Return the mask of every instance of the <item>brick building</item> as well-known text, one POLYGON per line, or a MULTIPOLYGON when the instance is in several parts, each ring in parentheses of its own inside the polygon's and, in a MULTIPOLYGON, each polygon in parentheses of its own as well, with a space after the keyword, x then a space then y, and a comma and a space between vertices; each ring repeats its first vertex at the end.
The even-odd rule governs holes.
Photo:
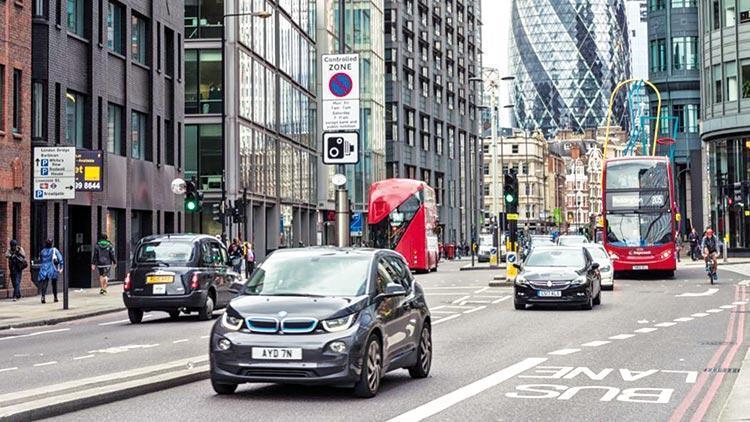
MULTIPOLYGON (((10 239, 17 239, 25 250, 29 252, 29 203, 30 123, 31 29, 31 2, 5 1, 0 3, 0 251, 3 255, 0 265, 0 298, 11 297, 12 287, 8 270, 8 263, 4 256, 9 246, 10 239)), ((22 284, 25 294, 34 292, 34 288, 30 281, 29 272, 25 270, 22 284)))

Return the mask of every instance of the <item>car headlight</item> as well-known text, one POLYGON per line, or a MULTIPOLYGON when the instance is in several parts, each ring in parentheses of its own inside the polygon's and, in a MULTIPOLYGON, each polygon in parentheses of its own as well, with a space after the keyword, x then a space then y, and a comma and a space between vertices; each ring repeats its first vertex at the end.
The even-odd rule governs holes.
POLYGON ((224 328, 234 331, 238 331, 242 326, 245 321, 241 318, 230 315, 228 312, 225 312, 221 319, 221 323, 224 328))
POLYGON ((518 285, 525 285, 527 284, 527 280, 523 276, 519 275, 517 275, 515 279, 515 283, 518 285))
POLYGON ((588 278, 584 275, 579 276, 573 280, 572 284, 577 285, 584 285, 588 282, 588 278))
POLYGON ((611 269, 611 267, 610 266, 607 266, 600 268, 600 272, 606 273, 610 271, 611 269))
POLYGON ((355 313, 347 316, 339 318, 333 319, 325 320, 321 322, 323 328, 327 331, 332 333, 336 332, 340 332, 345 330, 351 327, 355 319, 355 313))

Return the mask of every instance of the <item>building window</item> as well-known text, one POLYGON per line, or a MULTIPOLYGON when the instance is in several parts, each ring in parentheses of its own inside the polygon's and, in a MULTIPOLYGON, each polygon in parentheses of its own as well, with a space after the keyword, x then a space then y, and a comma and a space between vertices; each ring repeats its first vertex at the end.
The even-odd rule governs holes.
POLYGON ((511 148, 511 153, 514 154, 518 154, 519 152, 519 145, 512 145, 511 148))
POLYGON ((750 0, 739 0, 739 15, 740 23, 750 23, 750 0))
POLYGON ((144 65, 148 65, 147 60, 147 23, 146 19, 137 15, 133 14, 131 20, 131 56, 134 61, 144 65))
POLYGON ((693 70, 697 69, 698 60, 697 47, 697 37, 673 37, 672 40, 673 64, 674 70, 693 70))
POLYGON ((732 61, 724 64, 725 69, 724 69, 726 89, 726 101, 736 101, 738 98, 738 86, 737 69, 737 65, 736 61, 732 61))
POLYGON ((66 117, 65 140, 68 145, 74 145, 80 148, 85 147, 84 143, 84 124, 85 96, 76 92, 68 90, 66 93, 66 117))
POLYGON ((135 111, 131 111, 131 157, 135 159, 142 159, 140 160, 148 159, 147 154, 148 150, 147 139, 147 118, 146 114, 135 111))
POLYGON ((37 139, 42 138, 43 134, 44 111, 45 107, 44 85, 39 82, 34 82, 32 85, 32 138, 37 139))
POLYGON ((46 5, 47 1, 45 0, 34 0, 33 7, 33 15, 36 17, 46 17, 46 5))
POLYGON ((220 38, 222 30, 222 19, 224 12, 224 0, 187 0, 185 3, 185 36, 187 39, 200 38, 220 38))
POLYGON ((736 22, 736 11, 735 0, 724 0, 724 23, 726 28, 735 26, 736 22))
POLYGON ((164 50, 165 58, 165 75, 170 77, 174 77, 175 65, 175 42, 174 31, 170 29, 165 27, 165 52, 164 50))
POLYGON ((721 25, 721 17, 720 0, 712 0, 712 26, 714 30, 720 29, 721 25))
POLYGON ((4 65, 0 64, 0 131, 5 131, 5 69, 4 65))
POLYGON ((123 108, 117 104, 108 103, 107 140, 106 148, 108 153, 124 156, 125 154, 125 150, 123 134, 124 130, 123 113, 123 108))
POLYGON ((666 3, 667 0, 649 0, 649 10, 652 11, 662 10, 665 9, 666 3))
POLYGON ((222 112, 222 71, 221 54, 219 50, 187 50, 185 54, 186 61, 185 76, 186 80, 185 87, 185 114, 217 114, 222 112))
POLYGON ((81 37, 85 37, 85 10, 84 8, 85 0, 67 0, 66 6, 67 20, 67 27, 69 31, 81 37))
POLYGON ((12 125, 13 133, 21 133, 22 129, 22 80, 22 71, 14 68, 13 77, 13 93, 12 100, 13 104, 12 125))
POLYGON ((677 8, 696 7, 697 5, 697 0, 672 0, 671 3, 671 7, 673 8, 677 8))
POLYGON ((651 72, 661 72, 666 70, 666 41, 667 40, 663 39, 650 40, 650 54, 651 72))
POLYGON ((750 59, 744 59, 741 61, 742 93, 742 98, 746 99, 750 99, 750 59))
POLYGON ((164 120, 165 140, 165 163, 168 165, 175 165, 175 156, 174 130, 171 120, 166 119, 164 120))
POLYGON ((108 3, 107 18, 107 47, 118 54, 124 54, 123 32, 123 22, 124 10, 123 6, 117 3, 111 1, 108 3))
MULTIPOLYGON (((206 124, 202 125, 185 125, 185 174, 186 178, 196 178, 201 181, 199 183, 203 189, 214 189, 220 186, 222 167, 223 169, 221 154, 221 125, 215 124, 206 124), (218 185, 214 182, 218 177, 218 185)), ((258 143, 255 150, 262 149, 258 143)), ((259 136, 255 142, 262 142, 259 136)), ((260 162, 264 162, 261 157, 260 162)))
POLYGON ((722 103, 722 96, 723 92, 721 70, 721 65, 713 65, 714 91, 714 103, 722 103))
POLYGON ((685 132, 690 133, 698 133, 699 126, 698 125, 698 121, 700 117, 699 112, 699 105, 695 104, 689 104, 684 106, 682 120, 684 120, 685 132))

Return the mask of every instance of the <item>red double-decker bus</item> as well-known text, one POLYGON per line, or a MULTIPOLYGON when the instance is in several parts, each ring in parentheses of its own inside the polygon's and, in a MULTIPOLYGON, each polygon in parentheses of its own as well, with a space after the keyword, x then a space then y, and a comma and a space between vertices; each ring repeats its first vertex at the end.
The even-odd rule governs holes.
POLYGON ((417 271, 437 271, 439 257, 438 240, 435 232, 438 222, 438 215, 435 191, 424 182, 410 179, 387 179, 372 184, 369 195, 368 223, 375 247, 392 249, 402 254, 406 259, 411 269, 417 271))
POLYGON ((603 175, 603 202, 604 230, 603 243, 613 262, 614 271, 658 271, 673 275, 676 268, 675 244, 677 207, 674 199, 674 184, 671 166, 667 157, 644 156, 640 157, 625 157, 606 160, 603 175))

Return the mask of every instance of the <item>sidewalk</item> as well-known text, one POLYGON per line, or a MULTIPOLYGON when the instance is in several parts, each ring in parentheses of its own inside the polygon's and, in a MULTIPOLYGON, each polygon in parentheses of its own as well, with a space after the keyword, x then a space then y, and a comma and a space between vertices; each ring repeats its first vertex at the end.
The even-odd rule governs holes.
POLYGON ((109 285, 108 294, 104 296, 99 295, 99 288, 81 289, 70 289, 69 294, 69 310, 62 310, 63 300, 61 290, 58 297, 59 302, 54 304, 52 294, 47 294, 47 304, 40 304, 40 296, 26 297, 16 302, 8 299, 0 301, 0 330, 12 328, 18 328, 43 325, 50 325, 62 322, 123 310, 124 306, 122 298, 123 285, 109 285))
MULTIPOLYGON (((750 257, 729 257, 725 263, 723 257, 719 257, 718 262, 719 265, 727 265, 746 264, 750 264, 750 257)), ((681 262, 678 262, 678 267, 704 267, 705 263, 701 260, 693 261, 688 257, 682 257, 681 262)))
POLYGON ((740 370, 729 397, 718 419, 722 422, 729 422, 746 421, 750 420, 750 349, 742 362, 740 370))

